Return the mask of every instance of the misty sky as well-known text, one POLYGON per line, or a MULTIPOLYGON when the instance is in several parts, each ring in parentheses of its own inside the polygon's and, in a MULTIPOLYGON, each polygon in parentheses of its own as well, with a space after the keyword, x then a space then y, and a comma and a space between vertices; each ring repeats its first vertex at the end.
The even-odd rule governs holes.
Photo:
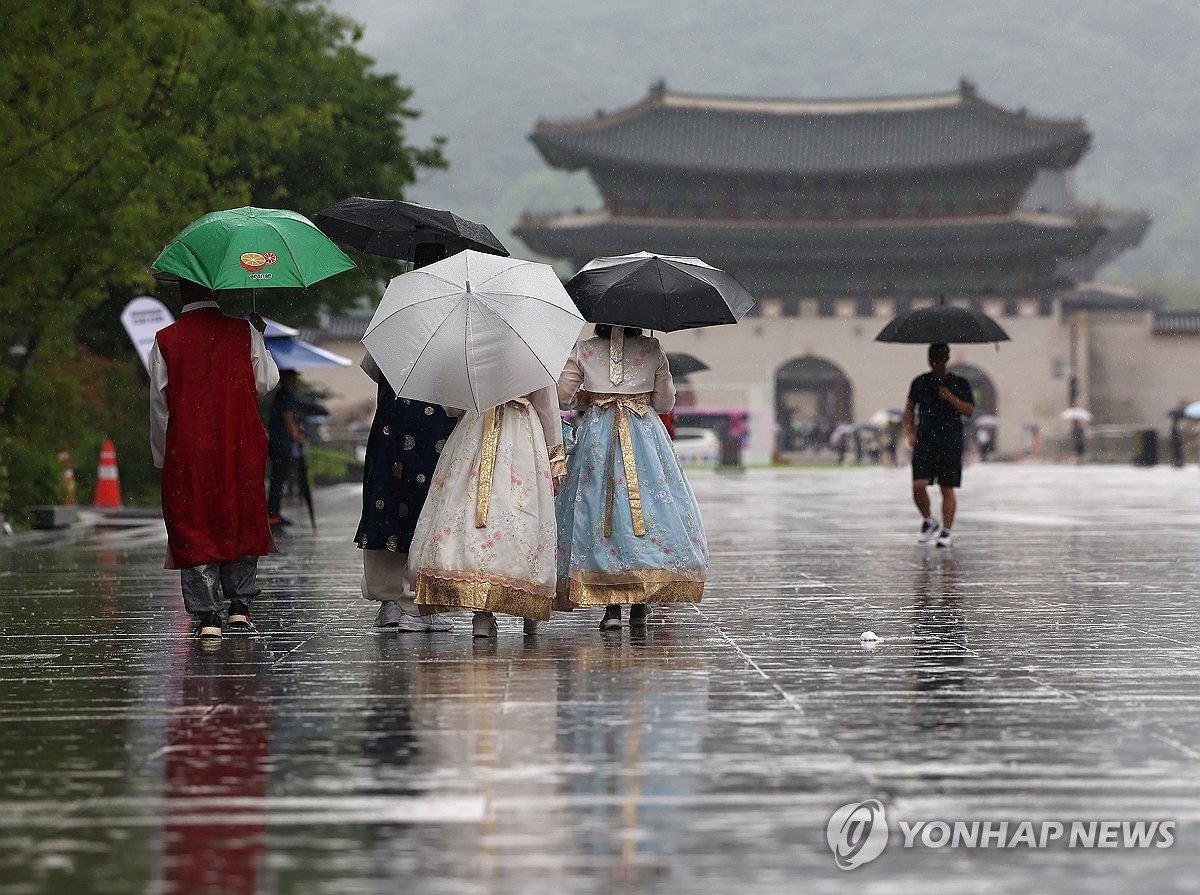
POLYGON ((676 91, 748 95, 830 97, 947 91, 968 75, 987 99, 1046 117, 1084 117, 1094 135, 1093 149, 1078 169, 1081 199, 1150 210, 1156 222, 1146 243, 1124 267, 1141 277, 1200 277, 1200 261, 1191 257, 1191 222, 1200 225, 1195 189, 1200 172, 1200 106, 1194 85, 1200 69, 1200 3, 1195 0, 1007 0, 943 2, 939 0, 719 0, 608 0, 602 4, 539 0, 428 0, 337 0, 332 6, 367 26, 361 48, 415 91, 413 102, 425 115, 410 131, 418 142, 437 132, 450 138, 451 171, 431 177, 413 190, 413 199, 473 211, 490 223, 536 194, 538 183, 520 179, 544 177, 545 168, 525 138, 538 117, 577 117, 634 103, 661 77, 676 91))

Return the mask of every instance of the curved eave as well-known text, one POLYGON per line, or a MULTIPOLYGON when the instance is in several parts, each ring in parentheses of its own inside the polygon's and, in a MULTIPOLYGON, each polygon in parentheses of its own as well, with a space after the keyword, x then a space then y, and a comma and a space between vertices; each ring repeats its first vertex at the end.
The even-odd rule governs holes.
POLYGON ((571 258, 649 250, 672 254, 694 254, 764 260, 786 260, 840 263, 936 258, 1069 257, 1085 254, 1105 232, 1101 225, 1067 216, 1023 213, 969 218, 835 222, 789 221, 692 221, 676 219, 618 217, 600 213, 524 219, 513 232, 535 250, 551 256, 571 258))
POLYGON ((566 169, 628 169, 651 172, 673 170, 699 173, 823 175, 872 174, 1016 165, 1067 168, 1076 164, 1091 142, 1082 120, 1053 120, 1004 109, 969 93, 848 100, 781 100, 699 96, 652 91, 643 101, 613 113, 598 113, 594 118, 555 122, 539 121, 529 138, 549 165, 566 169), (836 146, 894 146, 896 151, 871 160, 849 158, 832 163, 816 157, 836 146), (783 159, 776 150, 781 145, 809 145, 816 150, 794 160, 783 159), (708 146, 713 159, 684 151, 684 145, 708 146), (758 150, 744 135, 754 135, 756 124, 762 134, 758 150), (990 151, 988 141, 1021 144, 990 151), (943 148, 955 142, 959 138, 958 158, 943 148), (779 119, 796 118, 796 132, 779 119), (662 129, 655 137, 646 137, 646 127, 662 129), (795 136, 788 143, 779 142, 782 132, 795 136), (658 117, 661 125, 641 120, 658 117), (904 126, 916 128, 913 133, 903 133, 904 126), (973 131, 986 127, 986 137, 973 131))
POLYGON ((907 179, 941 175, 947 172, 983 172, 996 174, 1016 170, 1033 171, 1039 168, 1068 169, 1078 164, 1090 145, 1090 135, 1084 135, 1061 144, 1032 151, 1001 154, 985 158, 917 164, 903 162, 867 167, 849 165, 800 168, 741 165, 709 165, 700 160, 682 158, 676 162, 640 160, 620 155, 604 155, 559 145, 543 145, 530 136, 545 162, 555 168, 568 171, 578 170, 624 172, 651 178, 672 172, 693 175, 716 175, 739 179, 755 176, 826 177, 858 177, 867 178, 894 177, 907 179))

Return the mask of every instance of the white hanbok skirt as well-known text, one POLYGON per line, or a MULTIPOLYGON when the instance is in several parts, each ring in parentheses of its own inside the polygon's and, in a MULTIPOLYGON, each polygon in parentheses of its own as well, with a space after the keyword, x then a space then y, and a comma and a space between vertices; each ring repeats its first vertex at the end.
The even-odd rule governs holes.
POLYGON ((522 398, 496 408, 499 419, 494 421, 492 412, 468 412, 457 425, 441 453, 410 549, 410 568, 416 579, 416 603, 424 614, 458 610, 492 611, 538 620, 549 619, 556 588, 556 522, 551 469, 543 430, 535 409, 522 398), (481 466, 484 498, 481 502, 481 466))

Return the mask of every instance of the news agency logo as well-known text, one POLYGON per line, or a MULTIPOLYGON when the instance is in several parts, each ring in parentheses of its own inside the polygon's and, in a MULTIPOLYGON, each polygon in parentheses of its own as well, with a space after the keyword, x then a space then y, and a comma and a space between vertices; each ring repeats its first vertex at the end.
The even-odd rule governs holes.
MULTIPOLYGON (((1123 820, 1059 821, 967 821, 918 820, 897 822, 903 840, 902 847, 908 849, 920 846, 927 849, 958 848, 1044 849, 1054 847, 1093 849, 1169 848, 1174 845, 1176 822, 1171 820, 1133 821, 1123 820)), ((870 799, 855 803, 849 803, 836 810, 827 822, 826 837, 839 869, 852 870, 878 858, 887 845, 889 833, 885 809, 878 799, 870 799)))
POLYGON ((870 799, 857 803, 849 803, 836 810, 827 824, 827 841, 834 854, 837 865, 841 870, 852 870, 877 858, 883 851, 887 843, 888 831, 884 806, 878 800, 870 799))

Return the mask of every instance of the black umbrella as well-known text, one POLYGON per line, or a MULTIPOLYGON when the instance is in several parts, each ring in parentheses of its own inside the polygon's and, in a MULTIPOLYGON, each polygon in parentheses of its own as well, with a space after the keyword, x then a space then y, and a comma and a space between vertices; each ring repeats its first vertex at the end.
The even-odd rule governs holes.
POLYGON ((888 323, 876 337, 876 341, 899 343, 980 343, 1006 341, 1010 338, 998 324, 980 312, 948 305, 943 294, 935 306, 917 309, 901 314, 888 323))
POLYGON ((314 217, 313 221, 322 232, 367 253, 409 261, 415 260, 416 246, 430 242, 445 245, 451 254, 468 249, 507 257, 510 253, 486 226, 460 217, 452 212, 430 208, 415 203, 359 197, 351 197, 329 206, 314 217))
POLYGON ((736 323, 754 304, 754 299, 736 278, 697 259, 640 252, 634 254, 593 259, 564 285, 585 318, 590 322, 635 327, 666 332, 690 328, 736 323))
POLYGON ((292 467, 292 472, 295 476, 302 497, 307 507, 311 526, 316 529, 313 501, 309 479, 305 455, 302 450, 298 457, 293 460, 292 467))
POLYGON ((667 352, 666 356, 668 360, 670 371, 673 376, 684 376, 710 369, 708 365, 691 354, 680 352, 667 352))

